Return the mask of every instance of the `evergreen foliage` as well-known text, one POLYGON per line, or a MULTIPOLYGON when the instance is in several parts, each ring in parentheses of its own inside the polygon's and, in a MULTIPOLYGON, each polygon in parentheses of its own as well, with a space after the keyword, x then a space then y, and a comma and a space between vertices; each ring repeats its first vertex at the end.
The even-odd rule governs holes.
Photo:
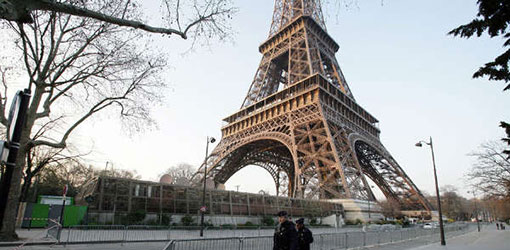
MULTIPOLYGON (((448 33, 449 35, 458 36, 465 38, 469 38, 475 35, 479 37, 486 32, 491 38, 503 36, 504 40, 503 47, 508 49, 495 58, 494 61, 486 63, 485 65, 481 67, 473 74, 473 78, 488 77, 489 80, 494 81, 503 81, 507 84, 502 91, 506 91, 510 90, 510 73, 509 69, 510 57, 510 27, 510 0, 478 0, 477 3, 479 7, 479 10, 476 18, 469 23, 458 27, 448 33)), ((510 146, 510 123, 501 122, 500 126, 506 130, 507 137, 502 139, 504 141, 510 146)), ((510 147, 509 149, 502 151, 510 158, 510 147)))

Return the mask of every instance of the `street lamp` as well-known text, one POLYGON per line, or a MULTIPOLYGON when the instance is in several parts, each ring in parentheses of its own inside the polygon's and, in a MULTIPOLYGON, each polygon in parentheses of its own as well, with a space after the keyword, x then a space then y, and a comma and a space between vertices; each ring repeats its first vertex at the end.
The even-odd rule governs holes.
POLYGON ((203 191, 202 207, 200 208, 201 214, 201 222, 200 237, 203 237, 204 223, 204 217, 206 210, 205 200, 206 192, 206 188, 207 168, 208 148, 209 143, 213 143, 216 141, 215 138, 211 137, 208 136, 207 139, 206 148, 206 152, 204 161, 203 166, 204 166, 203 191))
POLYGON ((476 219, 478 232, 480 232, 480 227, 479 220, 478 216, 479 218, 479 212, 477 206, 477 200, 476 195, 474 191, 467 191, 467 193, 472 193, 474 198, 474 202, 476 214, 476 219))
POLYGON ((437 199, 437 203, 439 216, 440 236, 441 241, 441 245, 446 245, 445 238, 443 223, 440 196, 438 183, 436 171, 435 159, 433 147, 432 137, 430 137, 429 142, 423 141, 419 141, 419 142, 415 144, 415 146, 420 147, 422 147, 422 143, 424 143, 430 146, 432 156, 433 168, 434 172, 435 186, 437 199))

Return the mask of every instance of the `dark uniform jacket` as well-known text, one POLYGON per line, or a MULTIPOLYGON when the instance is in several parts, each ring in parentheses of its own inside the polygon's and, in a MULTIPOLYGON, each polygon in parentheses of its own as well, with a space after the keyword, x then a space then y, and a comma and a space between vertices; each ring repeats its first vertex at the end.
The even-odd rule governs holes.
POLYGON ((274 237, 274 243, 273 250, 297 250, 297 231, 293 222, 289 221, 285 221, 277 226, 275 230, 274 237))
POLYGON ((298 244, 299 250, 310 250, 310 245, 313 241, 313 238, 312 233, 308 228, 304 227, 298 230, 298 244))

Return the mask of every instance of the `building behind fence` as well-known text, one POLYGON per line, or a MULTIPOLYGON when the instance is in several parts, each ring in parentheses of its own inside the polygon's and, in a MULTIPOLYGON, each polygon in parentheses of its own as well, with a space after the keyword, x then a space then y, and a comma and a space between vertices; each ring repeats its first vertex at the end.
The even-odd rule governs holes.
MULTIPOLYGON (((140 211, 146 214, 151 218, 161 221, 165 216, 173 216, 177 218, 183 215, 197 215, 202 203, 202 190, 199 188, 138 180, 108 177, 98 177, 86 185, 77 197, 77 202, 89 205, 88 219, 102 223, 119 223, 123 215, 140 211)), ((274 216, 279 210, 285 210, 293 217, 322 218, 334 216, 332 224, 338 224, 344 213, 342 205, 326 201, 300 199, 259 194, 246 193, 213 189, 207 189, 206 194, 206 214, 212 224, 222 224, 232 218, 238 218, 237 224, 251 221, 258 224, 256 220, 264 216, 274 216), (210 220, 212 219, 224 218, 226 220, 210 220)))

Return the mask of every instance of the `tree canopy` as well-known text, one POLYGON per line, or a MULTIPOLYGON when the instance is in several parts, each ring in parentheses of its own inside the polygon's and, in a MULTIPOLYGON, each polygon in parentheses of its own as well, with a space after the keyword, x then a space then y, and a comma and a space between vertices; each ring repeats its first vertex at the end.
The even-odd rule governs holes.
MULTIPOLYGON (((510 32, 509 28, 510 22, 510 1, 506 0, 478 0, 479 10, 477 17, 469 23, 458 27, 448 33, 451 35, 469 38, 475 35, 479 37, 486 33, 492 38, 502 36, 505 40, 503 47, 510 47, 510 32)), ((491 80, 498 81, 510 82, 510 73, 509 69, 510 53, 510 48, 490 62, 487 63, 476 71, 473 76, 474 78, 487 77, 491 80)), ((510 83, 504 87, 505 91, 510 89, 510 83)))
POLYGON ((181 163, 174 166, 169 167, 162 175, 167 175, 171 178, 167 181, 170 181, 169 185, 170 184, 179 185, 190 186, 192 183, 192 179, 196 172, 196 167, 193 166, 187 163, 181 163))

